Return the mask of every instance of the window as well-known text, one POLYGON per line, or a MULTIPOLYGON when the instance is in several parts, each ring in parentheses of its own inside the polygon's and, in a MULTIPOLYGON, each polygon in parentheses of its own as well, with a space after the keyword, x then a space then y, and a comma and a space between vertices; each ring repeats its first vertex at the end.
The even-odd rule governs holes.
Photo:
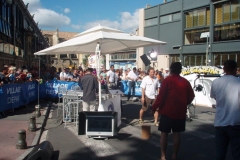
POLYGON ((161 16, 160 19, 160 23, 165 23, 173 21, 172 20, 172 16, 170 15, 164 15, 166 16, 161 16))
POLYGON ((174 21, 181 19, 181 15, 179 11, 178 13, 168 14, 170 15, 165 15, 160 17, 160 24, 161 24, 174 21))
POLYGON ((158 20, 157 17, 155 18, 145 20, 145 26, 157 25, 158 24, 158 20))
POLYGON ((112 54, 111 57, 112 60, 118 60, 131 59, 135 60, 136 58, 136 53, 124 53, 122 54, 112 54))
POLYGON ((231 19, 234 20, 239 20, 240 18, 240 7, 239 0, 233 0, 231 3, 231 19))
POLYGON ((220 24, 232 21, 239 20, 240 20, 240 1, 238 0, 231 0, 233 1, 223 2, 225 3, 220 3, 215 5, 215 24, 220 24))
POLYGON ((240 22, 238 23, 222 25, 219 25, 214 27, 214 42, 221 41, 238 40, 240 40, 240 22))
POLYGON ((181 14, 179 13, 181 12, 172 14, 172 17, 173 21, 181 19, 181 14))
POLYGON ((214 56, 214 65, 217 66, 222 66, 226 60, 230 60, 228 59, 235 60, 237 63, 239 67, 240 65, 240 52, 238 53, 215 53, 214 56))
POLYGON ((184 66, 201 66, 205 65, 205 61, 206 55, 202 54, 198 54, 200 55, 184 55, 184 66))
POLYGON ((201 33, 208 32, 209 32, 209 28, 204 28, 200 29, 186 30, 185 31, 185 44, 191 44, 202 43, 206 43, 207 39, 205 38, 200 38, 201 34, 201 33))
POLYGON ((180 60, 180 55, 169 55, 170 63, 170 64, 174 62, 179 62, 180 60))
POLYGON ((201 9, 195 10, 193 11, 185 12, 185 16, 186 26, 184 27, 189 28, 190 28, 202 26, 209 26, 210 24, 210 8, 203 8, 201 9))

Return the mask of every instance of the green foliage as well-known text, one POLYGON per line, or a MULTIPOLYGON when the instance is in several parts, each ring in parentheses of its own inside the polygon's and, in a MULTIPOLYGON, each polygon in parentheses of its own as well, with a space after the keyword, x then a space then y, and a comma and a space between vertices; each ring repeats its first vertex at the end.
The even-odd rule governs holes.
POLYGON ((85 55, 82 61, 83 63, 84 68, 87 68, 88 66, 88 59, 89 55, 85 55))

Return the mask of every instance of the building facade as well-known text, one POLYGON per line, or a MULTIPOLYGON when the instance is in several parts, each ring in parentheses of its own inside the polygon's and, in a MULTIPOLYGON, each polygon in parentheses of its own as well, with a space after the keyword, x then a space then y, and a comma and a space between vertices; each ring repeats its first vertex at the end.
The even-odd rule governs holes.
MULTIPOLYGON (((56 55, 52 55, 50 56, 51 66, 53 66, 57 68, 64 68, 64 67, 68 68, 68 67, 72 68, 78 66, 82 64, 82 56, 81 54, 77 54, 65 53, 67 54, 56 55)), ((57 44, 68 40, 74 38, 74 36, 78 34, 78 32, 60 32, 57 28, 56 31, 51 31, 43 30, 42 33, 48 42, 50 46, 56 45, 57 44)))
MULTIPOLYGON (((37 23, 33 20, 34 15, 30 15, 28 8, 28 3, 26 6, 22 0, 0 0, 1 5, 0 10, 0 69, 5 64, 14 64, 18 67, 27 66, 38 66, 38 57, 33 54, 38 51, 46 48, 49 46, 47 42, 41 32, 39 28, 37 23)), ((41 62, 45 64, 50 62, 48 56, 41 56, 41 62)))
POLYGON ((111 65, 114 65, 114 68, 117 69, 129 69, 127 68, 133 69, 131 68, 136 67, 136 60, 137 54, 135 49, 131 50, 120 51, 115 53, 114 53, 106 55, 106 69, 109 69, 111 65))
POLYGON ((139 29, 145 37, 151 38, 167 42, 167 45, 159 46, 146 47, 141 51, 140 55, 146 53, 152 49, 156 50, 161 56, 158 57, 158 61, 159 67, 168 67, 173 62, 179 61, 185 66, 203 66, 207 65, 212 66, 221 66, 225 60, 230 59, 236 60, 240 67, 240 0, 203 0, 199 1, 187 0, 174 0, 144 9, 140 16, 142 22, 139 26, 139 29), (165 66, 161 66, 161 64, 165 64, 165 66))

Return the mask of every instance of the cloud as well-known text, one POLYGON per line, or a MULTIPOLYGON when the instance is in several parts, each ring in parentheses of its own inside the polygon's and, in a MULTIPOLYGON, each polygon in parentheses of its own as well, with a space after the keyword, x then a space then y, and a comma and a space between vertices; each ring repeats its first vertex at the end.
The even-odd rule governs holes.
POLYGON ((139 10, 137 10, 133 13, 125 12, 120 13, 120 18, 117 18, 119 19, 115 21, 107 20, 98 20, 91 22, 86 23, 83 28, 86 29, 88 29, 96 26, 100 24, 100 25, 109 27, 125 31, 126 32, 136 33, 135 32, 135 31, 138 27, 139 23, 139 10))
POLYGON ((76 30, 80 30, 81 26, 80 25, 76 25, 72 24, 71 27, 76 30))
POLYGON ((36 22, 39 22, 40 26, 48 28, 52 28, 55 29, 59 27, 60 26, 70 25, 71 20, 68 17, 61 14, 57 13, 54 11, 46 9, 39 9, 32 13, 34 13, 35 14, 34 18, 36 22))
POLYGON ((72 11, 68 8, 65 8, 64 11, 66 13, 70 13, 72 11))
POLYGON ((32 14, 34 14, 34 18, 35 22, 39 22, 39 27, 42 28, 46 28, 54 30, 57 28, 61 28, 61 27, 70 25, 71 19, 68 17, 62 14, 56 12, 52 10, 44 8, 41 5, 40 0, 23 0, 25 4, 29 3, 28 8, 29 12, 32 14))

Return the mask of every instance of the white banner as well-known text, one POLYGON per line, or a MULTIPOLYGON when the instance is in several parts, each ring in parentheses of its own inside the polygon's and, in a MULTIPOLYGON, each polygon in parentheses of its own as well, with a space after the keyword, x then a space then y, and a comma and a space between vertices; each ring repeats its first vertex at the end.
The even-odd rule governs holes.
MULTIPOLYGON (((89 56, 88 59, 88 67, 93 68, 97 68, 97 61, 96 56, 97 55, 93 54, 89 56)), ((100 61, 100 68, 103 69, 104 67, 104 58, 101 54, 100 58, 99 63, 100 61)))

